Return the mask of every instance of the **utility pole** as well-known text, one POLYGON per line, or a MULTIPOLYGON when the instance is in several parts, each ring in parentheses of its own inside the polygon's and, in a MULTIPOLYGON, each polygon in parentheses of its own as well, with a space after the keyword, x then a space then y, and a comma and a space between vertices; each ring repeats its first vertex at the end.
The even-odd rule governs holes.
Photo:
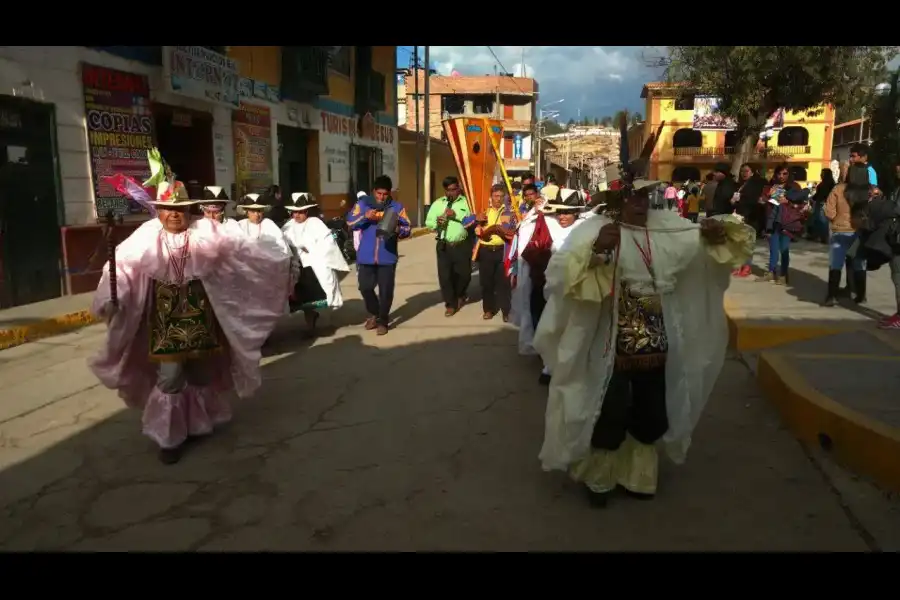
POLYGON ((415 46, 413 55, 414 95, 415 117, 415 129, 416 133, 415 144, 415 166, 417 218, 417 227, 421 227, 423 223, 423 218, 424 206, 422 202, 420 168, 420 140, 421 136, 420 119, 419 88, 419 76, 420 74, 418 52, 418 46, 415 46))
POLYGON ((425 72, 424 87, 424 92, 425 96, 424 101, 425 145, 424 178, 424 198, 430 206, 432 196, 431 191, 431 146, 430 142, 431 138, 430 131, 430 46, 425 46, 424 53, 425 72))
POLYGON ((496 86, 496 93, 495 110, 496 118, 499 119, 502 117, 502 113, 500 101, 500 81, 497 70, 497 64, 494 67, 495 77, 497 77, 496 86))
POLYGON ((543 109, 539 109, 539 119, 535 129, 536 143, 535 170, 535 175, 536 181, 540 181, 541 177, 542 164, 541 157, 541 131, 543 119, 543 109))

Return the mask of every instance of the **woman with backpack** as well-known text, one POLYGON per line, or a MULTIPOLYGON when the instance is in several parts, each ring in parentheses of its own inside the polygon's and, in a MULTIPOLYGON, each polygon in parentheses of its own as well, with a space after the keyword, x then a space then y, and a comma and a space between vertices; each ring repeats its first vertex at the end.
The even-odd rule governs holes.
MULTIPOLYGON (((868 171, 866 165, 854 164, 848 168, 845 182, 835 185, 828 197, 824 209, 825 216, 830 223, 831 235, 829 246, 829 270, 827 294, 823 306, 834 306, 838 295, 842 271, 848 258, 848 252, 857 240, 857 229, 855 221, 859 215, 865 211, 870 197, 870 188, 868 171)), ((856 256, 850 259, 852 286, 855 292, 854 302, 860 304, 866 301, 866 263, 862 257, 856 256)))

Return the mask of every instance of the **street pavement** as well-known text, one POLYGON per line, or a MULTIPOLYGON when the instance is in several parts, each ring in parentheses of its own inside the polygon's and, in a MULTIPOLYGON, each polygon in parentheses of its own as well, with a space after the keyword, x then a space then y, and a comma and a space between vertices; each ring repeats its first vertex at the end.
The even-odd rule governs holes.
POLYGON ((516 355, 514 330, 498 320, 483 322, 479 305, 469 306, 451 320, 444 317, 436 283, 433 239, 427 237, 402 243, 395 308, 396 328, 382 338, 362 329, 364 313, 352 272, 343 283, 347 305, 319 321, 325 334, 313 343, 299 339, 300 319, 286 319, 266 348, 263 387, 254 399, 235 403, 235 421, 216 435, 194 444, 177 466, 159 464, 152 444, 139 434, 139 416, 96 382, 84 363, 101 345, 105 330, 100 325, 0 352, 0 548, 6 550, 274 550, 485 550, 512 551, 567 550, 862 551, 878 549, 878 542, 846 505, 828 473, 786 431, 759 392, 752 373, 740 357, 730 357, 699 427, 686 466, 663 465, 658 497, 649 503, 617 496, 606 510, 590 509, 580 491, 562 475, 543 473, 538 462, 546 389, 538 386, 539 361, 516 355))

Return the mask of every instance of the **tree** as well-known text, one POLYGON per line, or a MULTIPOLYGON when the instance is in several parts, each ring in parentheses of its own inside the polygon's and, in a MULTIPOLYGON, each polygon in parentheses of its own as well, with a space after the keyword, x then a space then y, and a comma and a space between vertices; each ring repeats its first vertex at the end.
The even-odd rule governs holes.
POLYGON ((567 121, 566 127, 569 128, 574 125, 575 125, 575 120, 571 118, 567 121))
POLYGON ((875 169, 878 177, 879 186, 885 194, 891 194, 895 189, 897 180, 895 167, 900 161, 900 90, 898 90, 898 77, 900 77, 900 70, 890 78, 890 90, 885 96, 876 97, 871 112, 872 118, 871 122, 873 143, 870 152, 870 162, 875 169))
POLYGON ((581 124, 583 126, 589 126, 591 122, 589 117, 586 117, 586 116, 582 119, 581 124))
POLYGON ((630 123, 633 125, 639 123, 643 120, 641 113, 637 112, 636 112, 631 115, 630 119, 630 123))
POLYGON ((617 111, 612 119, 612 126, 618 129, 620 126, 623 115, 627 117, 627 112, 622 110, 617 111))
POLYGON ((593 126, 599 126, 600 123, 600 119, 598 117, 594 117, 592 121, 593 126))
POLYGON ((698 94, 713 96, 720 98, 719 114, 736 119, 740 152, 735 154, 733 170, 748 159, 753 143, 770 115, 778 108, 814 116, 820 112, 823 105, 851 106, 871 97, 871 90, 884 76, 887 63, 898 54, 898 47, 890 46, 668 46, 668 58, 664 59, 667 81, 680 87, 682 97, 698 94))
POLYGON ((543 135, 553 135, 566 132, 565 130, 558 122, 550 120, 546 120, 542 122, 543 130, 543 135))
POLYGON ((604 116, 601 120, 601 125, 605 127, 609 127, 612 123, 612 118, 608 116, 604 116))

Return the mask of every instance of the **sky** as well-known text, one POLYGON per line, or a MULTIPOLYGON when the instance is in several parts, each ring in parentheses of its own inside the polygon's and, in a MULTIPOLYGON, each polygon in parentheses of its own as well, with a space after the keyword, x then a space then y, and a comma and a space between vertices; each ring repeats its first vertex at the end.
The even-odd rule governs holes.
MULTIPOLYGON (((597 117, 612 116, 619 110, 626 109, 630 112, 643 112, 644 104, 640 97, 642 87, 646 82, 661 80, 661 70, 647 67, 641 55, 659 56, 660 50, 643 46, 490 46, 430 46, 431 67, 443 75, 450 75, 454 69, 462 75, 478 75, 493 74, 495 65, 498 70, 521 75, 524 51, 525 75, 537 78, 540 88, 539 105, 551 105, 548 109, 559 110, 561 122, 580 116, 597 117)), ((414 46, 397 46, 397 67, 409 67, 414 46)), ((420 60, 424 60, 423 47, 419 47, 420 60)))

